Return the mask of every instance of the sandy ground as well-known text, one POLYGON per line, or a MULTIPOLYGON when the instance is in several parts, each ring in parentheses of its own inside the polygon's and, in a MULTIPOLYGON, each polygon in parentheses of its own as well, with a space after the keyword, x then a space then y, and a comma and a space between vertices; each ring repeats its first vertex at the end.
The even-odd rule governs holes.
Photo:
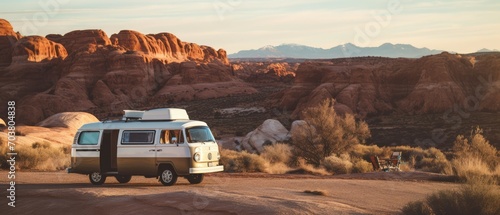
POLYGON ((17 172, 16 177, 16 207, 12 208, 7 205, 8 173, 0 170, 0 179, 2 194, 0 202, 0 214, 194 214, 397 214, 402 206, 410 201, 422 199, 428 194, 443 189, 452 189, 460 186, 453 183, 429 181, 422 174, 410 173, 375 173, 366 175, 337 177, 294 175, 240 174, 219 173, 210 175, 199 185, 190 185, 184 178, 179 178, 177 184, 170 187, 162 186, 156 179, 134 176, 129 184, 120 184, 113 178, 109 177, 104 185, 100 186, 91 185, 87 176, 62 172, 17 172), (304 190, 321 191, 327 195, 316 195, 305 193, 304 190))

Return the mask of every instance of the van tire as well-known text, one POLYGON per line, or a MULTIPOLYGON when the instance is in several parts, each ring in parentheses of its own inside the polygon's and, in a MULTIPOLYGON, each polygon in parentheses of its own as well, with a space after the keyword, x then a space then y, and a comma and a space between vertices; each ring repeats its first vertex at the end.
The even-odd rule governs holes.
POLYGON ((159 174, 159 180, 163 185, 167 186, 171 186, 175 184, 177 180, 177 176, 178 177, 174 169, 170 166, 167 166, 161 170, 159 174))
POLYGON ((106 180, 106 176, 98 172, 91 172, 93 173, 89 174, 89 178, 90 182, 94 185, 100 185, 104 184, 104 183, 106 180))
POLYGON ((203 181, 204 175, 202 174, 192 174, 188 176, 187 179, 191 184, 199 184, 203 181))
POLYGON ((115 176, 116 180, 120 183, 127 183, 131 180, 132 176, 128 175, 119 175, 115 176))

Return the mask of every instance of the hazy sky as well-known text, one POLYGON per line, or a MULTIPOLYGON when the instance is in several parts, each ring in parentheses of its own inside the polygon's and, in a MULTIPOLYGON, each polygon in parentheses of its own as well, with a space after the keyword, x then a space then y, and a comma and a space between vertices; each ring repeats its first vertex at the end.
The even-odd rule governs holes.
POLYGON ((360 46, 378 46, 384 42, 411 44, 417 47, 422 47, 467 53, 484 48, 500 50, 500 0, 422 0, 350 0, 215 0, 144 0, 140 1, 122 0, 0 0, 0 17, 10 21, 15 30, 24 35, 45 35, 51 33, 64 34, 73 30, 90 29, 102 29, 110 36, 124 29, 134 30, 147 34, 152 33, 169 32, 178 36, 181 40, 226 49, 230 54, 244 49, 255 49, 267 45, 278 45, 284 43, 292 43, 327 48, 350 42, 360 46))

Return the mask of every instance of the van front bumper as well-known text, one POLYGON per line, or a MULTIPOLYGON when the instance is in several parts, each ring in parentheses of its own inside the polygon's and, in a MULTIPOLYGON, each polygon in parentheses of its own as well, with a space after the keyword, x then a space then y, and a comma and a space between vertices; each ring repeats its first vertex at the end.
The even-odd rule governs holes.
POLYGON ((219 172, 224 171, 224 168, 221 164, 220 166, 210 167, 191 168, 189 169, 189 173, 192 174, 210 173, 215 172, 219 172))

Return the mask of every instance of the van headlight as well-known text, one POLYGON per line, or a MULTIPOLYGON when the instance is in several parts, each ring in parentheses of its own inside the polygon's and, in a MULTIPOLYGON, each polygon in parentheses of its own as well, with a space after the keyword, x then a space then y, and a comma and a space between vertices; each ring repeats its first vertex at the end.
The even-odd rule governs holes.
POLYGON ((199 153, 195 153, 193 157, 194 161, 199 162, 201 158, 201 155, 199 153))

